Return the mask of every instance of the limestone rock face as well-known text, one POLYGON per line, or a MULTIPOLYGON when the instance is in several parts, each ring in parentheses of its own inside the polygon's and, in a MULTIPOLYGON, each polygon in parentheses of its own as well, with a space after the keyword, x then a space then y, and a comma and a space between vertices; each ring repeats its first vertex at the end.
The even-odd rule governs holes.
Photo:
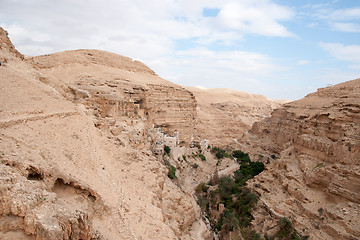
POLYGON ((360 143, 359 133, 360 127, 360 78, 331 87, 320 89, 315 93, 310 94, 301 100, 289 103, 273 112, 271 117, 255 124, 249 132, 253 154, 262 157, 272 155, 271 162, 267 167, 268 171, 261 174, 249 185, 261 195, 260 208, 256 211, 253 225, 264 233, 270 231, 274 226, 274 219, 284 216, 288 217, 295 223, 295 227, 305 235, 309 235, 313 239, 360 239, 360 232, 358 228, 360 224, 360 143))
POLYGON ((41 80, 53 86, 65 95, 69 99, 85 104, 89 110, 93 110, 97 115, 103 118, 108 117, 114 118, 119 117, 141 118, 146 120, 146 127, 149 128, 153 126, 162 128, 170 133, 178 130, 182 140, 189 143, 193 134, 196 116, 196 101, 192 93, 179 86, 160 78, 150 69, 140 62, 114 54, 102 51, 94 50, 77 50, 30 58, 28 62, 32 63, 38 69, 42 76, 41 80))
POLYGON ((269 116, 273 109, 281 106, 287 100, 271 100, 261 95, 252 94, 228 89, 203 89, 191 87, 186 88, 193 93, 197 101, 197 119, 195 129, 198 137, 204 139, 208 139, 211 145, 216 146, 226 146, 234 143, 234 139, 236 139, 245 132, 250 129, 254 122, 259 121, 269 116))

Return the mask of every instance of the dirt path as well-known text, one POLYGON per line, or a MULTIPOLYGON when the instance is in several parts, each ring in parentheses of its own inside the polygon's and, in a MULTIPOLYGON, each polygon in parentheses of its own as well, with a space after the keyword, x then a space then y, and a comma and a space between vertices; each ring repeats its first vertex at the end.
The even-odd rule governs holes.
POLYGON ((219 177, 228 175, 233 172, 237 170, 240 166, 237 162, 234 162, 232 165, 222 170, 220 170, 218 174, 219 174, 219 177))
POLYGON ((78 114, 78 112, 74 112, 76 111, 72 112, 62 112, 47 114, 38 114, 40 115, 26 117, 9 119, 1 120, 0 121, 0 128, 6 128, 17 124, 24 123, 28 121, 33 121, 45 119, 54 117, 58 117, 61 118, 70 116, 78 114))

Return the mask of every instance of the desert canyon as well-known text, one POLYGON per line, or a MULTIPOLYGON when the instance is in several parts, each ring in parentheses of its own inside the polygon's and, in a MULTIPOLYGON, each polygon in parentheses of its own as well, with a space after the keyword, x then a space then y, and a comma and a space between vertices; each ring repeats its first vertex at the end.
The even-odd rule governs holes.
MULTIPOLYGON (((251 210, 251 221, 248 226, 262 238, 279 239, 279 219, 288 219, 303 239, 360 239, 360 79, 321 89, 300 100, 292 102, 268 99, 263 96, 226 89, 205 89, 181 86, 164 80, 144 64, 127 57, 99 50, 75 50, 33 57, 24 56, 14 48, 5 30, 0 27, 0 89, 0 239, 48 240, 53 239, 185 239, 252 239, 231 228, 231 234, 216 232, 199 204, 196 188, 201 183, 207 183, 216 177, 232 176, 241 164, 232 156, 231 151, 240 150, 248 154, 253 161, 264 163, 266 169, 245 183, 258 200, 251 210), (210 148, 219 147, 230 153, 220 161, 210 148)), ((218 204, 214 214, 220 217, 222 204, 218 204)), ((215 186, 208 186, 210 192, 215 186)))

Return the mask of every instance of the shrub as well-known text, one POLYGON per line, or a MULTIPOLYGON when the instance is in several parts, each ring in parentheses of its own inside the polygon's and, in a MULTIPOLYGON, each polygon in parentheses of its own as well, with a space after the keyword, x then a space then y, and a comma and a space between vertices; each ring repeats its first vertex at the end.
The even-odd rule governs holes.
POLYGON ((265 168, 265 167, 264 163, 260 162, 251 162, 250 165, 252 169, 252 175, 255 176, 262 172, 265 168))
POLYGON ((193 168, 197 169, 199 166, 197 163, 195 163, 191 165, 193 168))
POLYGON ((197 202, 200 207, 203 210, 201 211, 205 211, 209 209, 209 200, 205 197, 199 196, 197 202))
POLYGON ((251 162, 250 158, 248 154, 243 152, 240 150, 235 150, 237 151, 233 151, 232 156, 236 158, 238 162, 242 164, 245 163, 249 163, 251 162))
POLYGON ((199 156, 202 161, 206 161, 206 159, 204 155, 203 154, 199 154, 199 156))
POLYGON ((233 194, 236 187, 234 180, 230 177, 221 177, 219 180, 219 186, 220 196, 223 198, 221 199, 228 200, 230 197, 231 199, 231 194, 233 194))
POLYGON ((248 227, 247 227, 243 229, 242 230, 241 232, 244 238, 250 240, 262 240, 261 236, 260 235, 260 234, 253 230, 252 230, 248 227))
POLYGON ((215 155, 217 159, 220 159, 224 157, 224 153, 222 152, 217 152, 215 155))
POLYGON ((280 229, 279 230, 274 237, 278 239, 290 239, 297 240, 306 239, 309 237, 307 236, 301 236, 294 228, 291 222, 288 218, 284 217, 279 220, 277 224, 278 225, 280 229))
POLYGON ((169 155, 171 150, 169 146, 165 145, 164 146, 164 151, 169 155))
POLYGON ((176 178, 176 174, 175 171, 176 173, 176 168, 174 166, 170 165, 168 169, 169 169, 168 173, 168 177, 171 179, 175 179, 176 178))
POLYGON ((224 212, 222 219, 223 227, 226 232, 231 231, 236 227, 239 225, 239 220, 237 216, 234 212, 234 211, 230 209, 226 209, 224 212))
POLYGON ((249 179, 257 175, 262 172, 265 168, 265 165, 261 162, 250 162, 250 164, 246 164, 246 163, 241 164, 240 169, 241 176, 244 178, 249 179))
POLYGON ((201 182, 195 189, 196 192, 207 192, 209 188, 209 186, 208 186, 203 182, 201 182))
POLYGON ((213 147, 215 148, 212 148, 211 153, 212 151, 213 155, 214 153, 217 159, 221 159, 224 158, 224 157, 226 153, 226 151, 217 147, 213 147))

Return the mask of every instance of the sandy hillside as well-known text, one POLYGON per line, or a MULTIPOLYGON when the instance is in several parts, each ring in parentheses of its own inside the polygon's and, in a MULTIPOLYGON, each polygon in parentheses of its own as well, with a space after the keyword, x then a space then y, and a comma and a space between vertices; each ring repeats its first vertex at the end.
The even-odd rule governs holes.
POLYGON ((191 228, 197 217, 196 206, 192 197, 186 194, 168 178, 166 167, 158 161, 149 149, 149 143, 145 132, 146 126, 153 123, 165 125, 169 128, 184 129, 183 135, 190 134, 186 132, 185 128, 193 118, 195 104, 191 102, 192 94, 180 87, 163 80, 142 64, 123 57, 99 51, 82 50, 38 57, 24 60, 23 56, 14 49, 4 30, 0 28, 0 60, 3 64, 0 68, 1 93, 0 100, 0 193, 0 239, 198 239, 202 232, 197 231, 193 238, 191 228), (160 101, 168 102, 168 109, 163 113, 156 104, 160 101), (182 110, 179 110, 179 102, 175 101, 178 107, 174 108, 175 103, 169 102, 169 94, 174 99, 178 98, 182 110), (151 122, 144 121, 147 115, 151 122))
POLYGON ((185 88, 193 93, 197 101, 197 117, 198 115, 196 126, 197 133, 204 138, 209 139, 211 145, 224 146, 229 145, 246 131, 249 130, 254 122, 258 121, 270 116, 273 109, 279 107, 284 103, 289 101, 285 100, 271 100, 261 95, 252 94, 234 90, 226 89, 205 89, 193 87, 187 87, 185 88))

